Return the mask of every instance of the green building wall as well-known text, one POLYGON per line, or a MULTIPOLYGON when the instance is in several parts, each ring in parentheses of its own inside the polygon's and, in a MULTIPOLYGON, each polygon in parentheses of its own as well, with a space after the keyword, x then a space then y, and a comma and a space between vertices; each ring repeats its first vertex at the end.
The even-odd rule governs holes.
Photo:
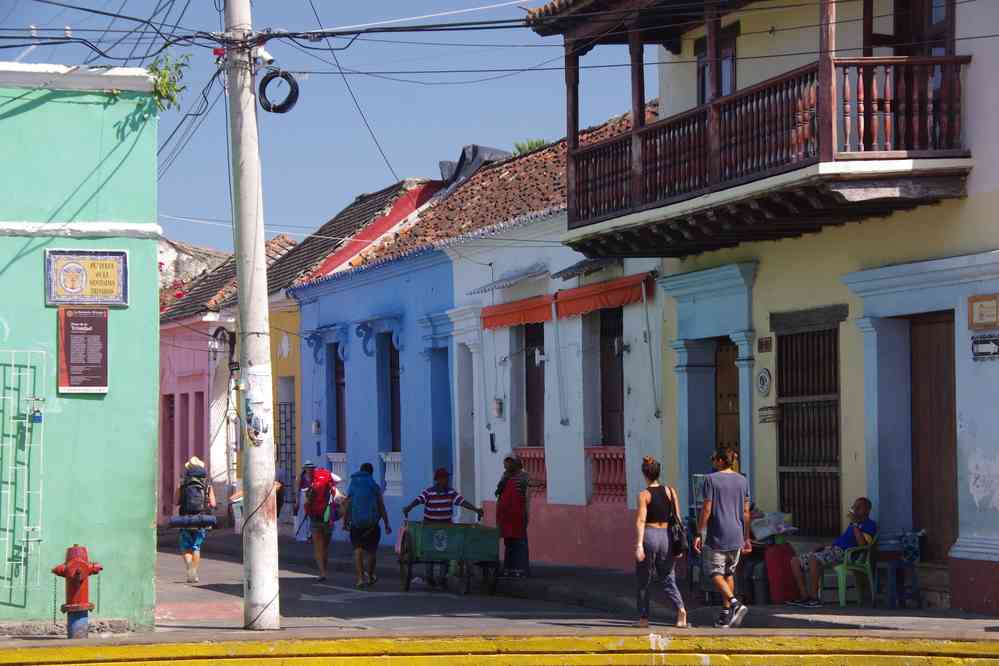
POLYGON ((0 224, 50 223, 53 235, 17 235, 8 229, 0 238, 0 370, 8 399, 0 399, 0 480, 0 550, 0 564, 9 564, 0 574, 0 621, 51 620, 63 599, 64 583, 49 572, 72 544, 84 545, 105 570, 91 582, 91 601, 97 603, 96 618, 126 619, 139 628, 154 624, 156 531, 155 524, 158 417, 159 342, 156 239, 93 234, 126 222, 141 233, 143 225, 156 230, 156 109, 149 94, 58 91, 0 87, 0 224), (46 248, 128 250, 129 305, 110 309, 108 328, 109 389, 106 395, 61 395, 57 393, 57 309, 45 305, 43 262, 46 248), (30 406, 24 399, 32 392, 45 398, 41 425, 23 422, 30 406), (39 542, 24 545, 22 520, 40 521, 39 542), (40 353, 11 365, 14 350, 44 351, 44 373, 40 353), (28 461, 30 478, 10 471, 15 460, 28 461), (41 493, 25 496, 23 491, 41 488, 41 493), (30 515, 10 514, 11 506, 30 515))

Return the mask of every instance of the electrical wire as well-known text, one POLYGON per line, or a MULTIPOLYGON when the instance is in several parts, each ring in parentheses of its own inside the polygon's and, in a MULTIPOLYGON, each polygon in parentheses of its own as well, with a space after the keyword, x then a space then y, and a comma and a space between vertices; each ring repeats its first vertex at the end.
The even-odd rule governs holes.
POLYGON ((158 157, 170 143, 176 134, 188 119, 203 115, 206 111, 209 105, 209 100, 207 96, 211 88, 222 73, 222 69, 218 68, 203 88, 200 94, 201 100, 199 109, 195 112, 193 104, 178 123, 163 142, 162 142, 157 150, 158 157))
MULTIPOLYGON (((137 17, 124 14, 120 12, 109 12, 62 2, 55 0, 30 0, 37 3, 67 8, 86 13, 100 15, 122 20, 140 23, 148 26, 162 38, 167 38, 151 21, 137 17)), ((198 32, 184 27, 185 32, 198 32)), ((126 0, 122 4, 122 11, 127 1, 126 0)))
POLYGON ((164 164, 160 167, 157 179, 159 181, 167 174, 174 163, 209 116, 217 104, 220 98, 224 96, 224 89, 221 89, 204 114, 193 124, 191 129, 181 141, 179 145, 166 159, 164 164))
MULTIPOLYGON (((329 51, 338 70, 341 74, 344 84, 372 140, 393 177, 397 181, 401 180, 398 174, 392 165, 387 155, 374 131, 363 110, 356 95, 344 73, 332 44, 328 38, 326 41, 329 48, 329 51)), ((313 0, 308 0, 310 6, 315 16, 320 29, 323 29, 323 24, 317 9, 313 0)))

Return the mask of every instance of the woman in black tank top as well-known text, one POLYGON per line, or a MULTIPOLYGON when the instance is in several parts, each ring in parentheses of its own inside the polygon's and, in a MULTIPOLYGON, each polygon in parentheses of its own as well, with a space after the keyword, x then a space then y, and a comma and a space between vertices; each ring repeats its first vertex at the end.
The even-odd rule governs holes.
POLYGON ((637 600, 640 627, 647 627, 650 607, 649 590, 654 574, 658 574, 663 584, 665 592, 677 610, 676 627, 687 627, 685 606, 677 585, 675 575, 675 555, 670 552, 670 537, 668 528, 671 522, 678 519, 680 514, 676 493, 673 488, 661 485, 658 480, 661 473, 661 465, 653 458, 647 457, 643 460, 642 471, 649 486, 638 495, 636 521, 637 535, 636 558, 637 600))

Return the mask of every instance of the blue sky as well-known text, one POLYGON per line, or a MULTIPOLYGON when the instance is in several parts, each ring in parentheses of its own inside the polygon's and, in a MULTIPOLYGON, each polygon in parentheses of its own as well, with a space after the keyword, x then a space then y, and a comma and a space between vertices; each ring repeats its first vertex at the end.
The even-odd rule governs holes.
MULTIPOLYGON (((438 177, 438 161, 456 159, 462 146, 472 142, 511 150, 515 141, 531 138, 557 139, 565 134, 564 77, 562 71, 523 73, 493 81, 470 84, 425 86, 361 76, 350 77, 351 85, 399 177, 438 177)), ((292 232, 294 239, 320 225, 360 194, 377 190, 395 181, 368 135, 339 75, 300 74, 301 95, 297 106, 286 115, 259 113, 266 225, 269 233, 292 232)), ((555 57, 555 66, 562 65, 560 38, 542 39, 528 29, 372 36, 381 39, 458 43, 462 46, 438 46, 359 41, 338 54, 342 66, 365 71, 465 68, 527 67, 555 57)), ((161 217, 165 215, 227 221, 230 215, 226 168, 225 110, 220 101, 159 184, 160 223, 169 237, 222 249, 232 249, 230 228, 183 222, 161 217)), ((342 26, 487 5, 490 0, 376 0, 365 2, 314 0, 326 27, 342 26)), ((581 125, 587 126, 628 110, 630 102, 627 68, 584 71, 581 77, 581 125)), ((79 30, 107 27, 108 18, 24 0, 0 0, 0 28, 69 27, 79 30)), ((254 4, 255 29, 316 30, 318 26, 307 0, 257 0, 254 4)), ((186 112, 216 68, 210 50, 177 48, 176 53, 192 53, 182 104, 186 112)), ((331 70, 335 69, 277 39, 267 45, 281 67, 294 70, 331 70)), ((180 25, 190 29, 219 31, 219 16, 210 0, 193 0, 180 25)), ((90 53, 79 46, 34 48, 22 61, 78 64, 90 53)), ((598 48, 583 57, 583 65, 628 62, 626 46, 598 48)), ((437 19, 432 21, 516 18, 525 15, 520 7, 508 7, 437 19)), ((157 0, 126 0, 123 13, 148 18, 158 4, 157 0)), ((68 0, 71 4, 117 12, 124 0, 68 0)), ((161 115, 160 141, 172 131, 183 115, 174 109, 161 115)), ((461 81, 486 75, 435 75, 409 77, 429 81, 461 81)), ((655 69, 646 68, 648 98, 656 95, 655 69)), ((118 47, 113 53, 124 56, 132 49, 132 43, 118 47)), ((0 58, 13 60, 21 51, 3 51, 0 58)), ((187 0, 177 0, 171 24, 187 0)), ((135 24, 118 21, 115 29, 129 29, 135 24)), ((648 48, 645 61, 654 60, 654 51, 648 48)), ((538 6, 542 0, 530 0, 525 6, 538 6)), ((329 53, 314 52, 329 61, 329 53)))

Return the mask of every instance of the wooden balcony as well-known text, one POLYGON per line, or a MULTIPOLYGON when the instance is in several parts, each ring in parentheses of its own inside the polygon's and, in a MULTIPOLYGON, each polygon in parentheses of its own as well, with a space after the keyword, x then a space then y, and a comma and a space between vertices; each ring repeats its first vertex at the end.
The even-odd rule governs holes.
POLYGON ((963 76, 971 56, 833 58, 824 95, 819 61, 670 118, 633 129, 629 134, 571 150, 568 193, 569 227, 568 244, 590 256, 684 256, 758 240, 776 240, 963 195, 970 154, 963 140, 963 76), (587 234, 587 227, 608 221, 587 234))

